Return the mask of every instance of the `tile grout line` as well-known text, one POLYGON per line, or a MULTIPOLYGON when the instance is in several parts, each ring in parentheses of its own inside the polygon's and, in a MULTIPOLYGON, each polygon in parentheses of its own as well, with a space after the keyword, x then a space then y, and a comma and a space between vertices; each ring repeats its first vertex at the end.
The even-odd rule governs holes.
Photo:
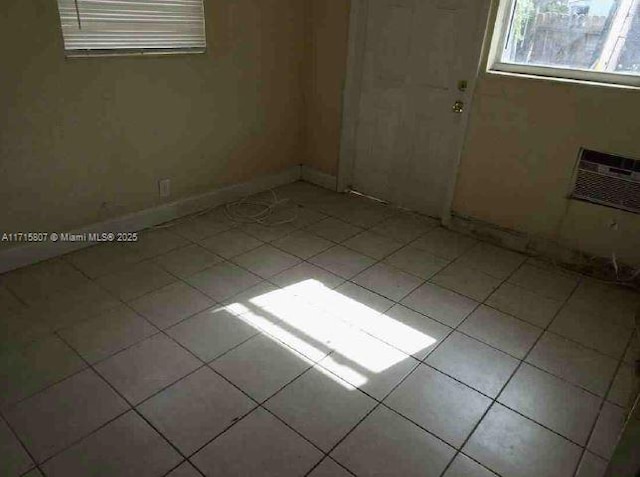
MULTIPOLYGON (((546 330, 553 322, 560 311, 562 307, 560 307, 556 312, 543 331, 537 338, 523 358, 519 360, 517 365, 494 398, 481 417, 477 422, 460 447, 453 459, 449 463, 441 475, 443 476, 457 456, 463 450, 466 445, 490 411, 498 402, 499 397, 511 381, 533 349, 534 349, 546 330)), ((506 282, 523 267, 526 261, 524 261, 506 278, 494 289, 496 290, 506 282)), ((570 297, 574 294, 580 283, 581 280, 577 281, 572 290, 565 299, 562 306, 567 303, 570 297)), ((462 325, 468 318, 470 314, 463 320, 462 320, 456 329, 462 325)), ((536 421, 525 416, 524 417, 532 422, 539 425, 536 421)), ((483 302, 489 298, 490 294, 483 302)))
MULTIPOLYGON (((259 335, 263 335, 264 337, 265 333, 261 331, 260 331, 254 335, 246 340, 242 343, 236 346, 236 347, 240 346, 250 340, 257 337, 259 335)), ((396 385, 396 387, 399 385, 422 363, 422 364, 426 364, 427 363, 423 363, 424 360, 423 359, 421 363, 420 359, 417 365, 413 368, 411 372, 409 372, 401 382, 396 385)), ((311 366, 297 377, 292 380, 291 382, 293 382, 294 381, 307 372, 311 369, 312 369, 318 364, 317 362, 313 365, 311 366)), ((448 265, 443 268, 438 272, 436 272, 436 274, 439 273, 446 268, 447 268, 452 265, 455 261, 456 261, 461 257, 457 257, 459 258, 455 259, 448 264, 448 265)), ((406 244, 398 249, 390 253, 387 257, 392 254, 397 252, 398 251, 403 249, 410 245, 411 241, 409 244, 406 244)), ((465 319, 462 320, 460 324, 456 327, 453 329, 457 331, 458 329, 462 324, 473 312, 470 312, 465 319)), ((389 218, 391 217, 388 217, 386 218, 364 230, 369 230, 374 227, 378 225, 376 224, 383 222, 389 218)), ((178 280, 183 283, 186 283, 186 285, 192 288, 193 288, 190 284, 185 282, 185 280, 179 277, 178 276, 178 280)), ((219 357, 213 358, 215 359, 205 363, 204 366, 208 366, 211 367, 209 365, 219 357)), ((289 268, 295 267, 301 263, 311 263, 306 260, 303 260, 303 261, 296 264, 289 268)), ((287 383, 279 390, 274 393, 274 395, 281 391, 283 389, 291 383, 287 383)), ((372 265, 370 266, 373 266, 379 263, 382 263, 384 259, 383 257, 383 259, 379 259, 372 265)), ((371 292, 380 296, 382 296, 386 299, 390 299, 388 297, 384 297, 384 295, 382 295, 374 291, 371 291, 371 292)), ((263 282, 274 283, 269 280, 274 277, 271 277, 268 279, 267 279, 262 280, 263 282)), ((297 228, 290 233, 295 233, 296 231, 303 230, 304 228, 304 227, 302 228, 297 228)), ((185 378, 187 376, 184 376, 175 382, 166 387, 168 387, 185 378)), ((429 354, 431 354, 444 340, 445 339, 443 339, 429 354)), ((351 429, 347 435, 351 433, 360 423, 359 423, 351 429)), ((275 248, 279 248, 275 246, 270 242, 264 242, 263 245, 268 244, 269 244, 275 247, 275 248)), ((392 303, 394 303, 393 307, 395 304, 400 304, 400 302, 399 301, 391 300, 392 303)), ((423 281, 421 284, 416 287, 416 289, 421 286, 425 283, 427 283, 427 281, 423 281)), ((371 410, 371 412, 379 406, 379 404, 381 404, 383 403, 380 400, 378 405, 375 406, 374 409, 371 410)), ((353 279, 350 279, 348 280, 342 283, 350 282, 348 283, 353 283, 355 282, 351 281, 353 279)), ((534 348, 537 341, 533 344, 529 351, 529 352, 534 348)), ((160 333, 166 334, 163 329, 160 329, 159 332, 160 333)), ((147 260, 155 260, 153 259, 158 257, 157 256, 155 257, 151 257, 147 260)), ((415 290, 415 289, 407 293, 408 294, 404 296, 406 297, 407 296, 415 290)), ((142 315, 141 315, 136 312, 136 314, 140 315, 141 316, 148 321, 148 319, 142 315)), ((520 363, 518 367, 520 366, 523 361, 524 363, 524 357, 521 361, 520 359, 520 363)), ((513 374, 509 379, 505 385, 506 386, 513 376, 513 374)), ((126 302, 124 302, 125 305, 130 308, 130 305, 126 302)), ((182 321, 186 320, 193 316, 193 315, 190 315, 190 316, 186 318, 183 320, 182 321)), ((152 335, 146 338, 149 338, 158 334, 159 333, 156 333, 152 335)), ((228 262, 235 263, 230 260, 224 259, 228 262)), ((148 293, 153 293, 153 291, 157 291, 159 289, 156 289, 150 292, 148 293)), ((272 396, 268 398, 264 401, 264 402, 268 401, 272 396)), ((325 458, 328 457, 329 457, 329 455, 325 453, 325 458)), ((553 322, 553 318, 547 327, 553 322)), ((390 394, 395 388, 395 387, 388 393, 390 394)), ((316 465, 318 465, 325 459, 323 459, 316 465)), ((67 346, 68 346, 68 342, 67 344, 66 341, 63 340, 67 346)), ((92 279, 90 279, 91 281, 95 283, 96 282, 92 279)), ((195 242, 197 245, 201 246, 199 243, 195 242)), ((163 392, 161 391, 167 388, 164 388, 158 392, 163 392)), ((497 395, 496 398, 494 399, 494 403, 497 399, 497 395)), ((541 335, 540 335, 541 337, 544 333, 545 329, 541 335)), ((78 372, 80 372, 84 371, 86 368, 82 370, 78 372)), ((345 440, 343 439, 347 437, 345 436, 344 436, 342 440, 345 440)), ((197 312, 193 314, 195 315, 196 314, 200 312, 197 312)), ((328 356, 333 353, 330 353, 326 356, 328 356)), ((37 392, 33 394, 36 394, 41 391, 43 390, 37 392)), ((185 239, 189 240, 188 238, 184 237, 182 238, 187 238, 185 239)), ((317 266, 319 265, 312 264, 312 265, 317 266)), ((63 379, 63 380, 68 378, 69 376, 63 379)), ((170 251, 165 252, 168 253, 170 253, 170 251)), ((164 254, 165 253, 158 255, 159 256, 164 254)), ((499 286, 495 288, 497 289, 500 285, 497 285, 499 286)), ((228 352, 232 351, 230 350, 226 351, 228 352)), ((199 369, 203 368, 201 367, 197 368, 199 369)), ((150 397, 146 399, 150 399, 152 397, 150 397)), ((169 273, 170 273, 169 271, 165 270, 166 271, 169 273)), ((170 339, 174 340, 169 336, 170 339)), ((194 370, 193 372, 197 371, 198 370, 194 370)), ((314 210, 310 208, 308 208, 311 210, 314 210)), ((339 244, 340 245, 344 246, 345 245, 339 244)), ((289 252, 284 251, 284 252, 289 253, 289 252)), ((418 313, 421 315, 422 315, 422 313, 418 313)), ((269 335, 265 335, 267 336, 268 336, 271 338, 269 335)), ((92 368, 92 367, 90 364, 89 366, 92 368)), ((101 376, 98 372, 97 374, 101 376)), ((383 397, 383 401, 386 397, 386 395, 384 399, 383 397)), ((182 464, 181 462, 178 466, 182 464)), ((189 350, 186 351, 188 351, 192 354, 189 350)), ((261 407, 261 404, 258 405, 261 407)), ((338 218, 338 220, 342 220, 340 219, 338 218)), ((359 286, 361 285, 355 284, 359 286)), ((453 291, 456 293, 459 293, 457 292, 453 291)), ((428 315, 424 315, 422 316, 426 316, 428 315)), ((434 318, 428 317, 432 319, 434 318)), ((474 339, 477 339, 475 338, 471 337, 474 339)), ((226 352, 222 354, 226 354, 226 352)), ((236 386, 234 385, 234 387, 238 387, 236 386)), ((299 434, 297 431, 295 432, 299 434)), ((473 249, 474 247, 470 248, 473 249)), ((365 288, 366 290, 366 287, 362 287, 365 288)), ((217 300, 213 300, 216 301, 217 303, 217 300)), ((134 345, 131 346, 135 346, 135 343, 134 345)), ((331 216, 331 214, 328 215, 331 216)), ((54 333, 57 334, 57 333, 58 332, 54 333)), ((223 355, 218 356, 220 357, 221 356, 223 355)), ((231 383, 232 385, 234 384, 232 383, 231 383)), ((31 397, 33 395, 32 393, 31 397)), ((163 434, 161 433, 160 433, 161 435, 163 434)), ((275 239, 278 240, 280 239, 275 239)), ((174 249, 175 250, 178 248, 174 249)), ((319 252, 322 253, 324 252, 319 252)), ((523 262, 524 263, 527 261, 523 262)), ((283 272, 285 271, 284 269, 283 272)), ((566 305, 566 300, 565 303, 566 305)), ((516 318, 518 317, 513 317, 516 318)), ((434 320, 437 321, 439 320, 434 320)), ((61 336, 60 338, 62 339, 61 336)), ((179 343, 178 344, 181 346, 179 343)), ((72 346, 71 348, 73 349, 72 346)), ((499 348, 494 348, 497 349, 499 348)), ((113 353, 116 354, 118 353, 113 353)), ((442 373, 445 374, 447 373, 442 373)), ((499 396, 500 392, 498 395, 499 396)), ((337 443, 336 446, 338 445, 337 443)), ((454 458, 455 460, 455 455, 454 458)), ((338 464, 340 465, 339 462, 338 464)), ((425 235, 424 233, 423 235, 425 235)), ((261 240, 260 238, 259 240, 261 240)), ((194 243, 193 241, 192 243, 194 243)), ((347 248, 349 248, 348 246, 347 248)), ((391 264, 390 266, 392 266, 391 264)), ((320 268, 322 268, 321 266, 320 268)), ((368 268, 370 268, 369 266, 368 268)), ((287 268, 286 270, 288 270, 287 268)), ((251 273, 253 273, 252 271, 251 273)), ((281 271, 280 273, 282 273, 281 271)), ((361 271, 360 273, 362 273, 361 271)), ((262 278, 261 276, 260 278, 262 278)), ((162 288, 161 286, 160 288, 162 288)), ((249 288, 251 288, 250 286, 249 288)), ((241 291, 240 293, 242 293, 241 291)), ((448 324, 447 326, 449 326, 448 324)), ((458 332, 460 332, 459 330, 458 332)), ((489 344, 488 346, 490 346, 489 344)), ((235 349, 234 347, 233 349, 235 349)), ((500 351, 502 351, 501 349, 500 351)), ((113 356, 112 354, 111 356, 113 356)), ((360 392, 362 392, 361 390, 360 392)), ((490 407, 492 407, 491 405, 490 407)), ((526 417, 525 415, 524 417, 526 417)), ((411 422, 413 422, 412 420, 411 422)), ((535 422, 534 420, 533 422, 535 422)), ((459 451, 458 453, 460 453, 459 451)), ((435 274, 434 275, 435 277, 435 274)), ((495 289, 494 290, 495 292, 495 289)), ((575 292, 575 289, 574 290, 575 292)), ((477 306, 476 307, 477 309, 477 306)), ((134 311, 135 313, 135 310, 134 311)), ((555 317, 554 318, 555 320, 555 317)), ((168 330, 168 327, 167 328, 168 330)), ((74 350, 75 352, 75 349, 74 350)), ((224 376, 223 377, 224 379, 224 376)), ((388 394, 387 395, 388 397, 388 394)), ((125 400, 126 402, 126 399, 125 400)), ((604 403, 604 400, 603 401, 604 403)), ((134 407, 135 409, 135 406, 134 407)), ((366 419, 366 416, 365 417, 366 419)), ((364 418, 363 419, 364 421, 364 418)), ((473 431, 472 432, 473 434, 473 431)), ((164 435, 163 436, 164 438, 164 435)), ((334 447, 335 449, 335 446, 334 447)), ((453 459, 452 460, 453 462, 453 459)))
MULTIPOLYGON (((245 340, 245 342, 250 340, 251 339, 255 338, 257 335, 261 333, 257 333, 257 334, 249 338, 247 340, 245 340)), ((212 362, 215 361, 215 359, 217 359, 217 358, 214 358, 214 360, 211 361, 209 362, 206 365, 208 365, 211 364, 212 362)), ((173 383, 169 385, 167 387, 170 387, 172 385, 176 383, 173 383)), ((164 388, 159 391, 158 391, 158 393, 167 388, 164 388)), ((307 371, 315 366, 312 366, 311 367, 307 369, 307 371)), ((415 366, 414 369, 412 370, 409 374, 411 374, 411 372, 413 372, 413 370, 415 370, 415 366)), ((178 381, 185 378, 186 376, 183 377, 183 378, 181 378, 178 381)), ((436 349, 434 348, 434 350, 430 351, 433 352, 436 349)), ((239 346, 244 343, 244 342, 237 346, 239 346)), ((150 399, 152 396, 150 396, 149 398, 146 399, 150 399)), ((288 384, 283 387, 286 387, 288 384)), ((125 303, 125 305, 129 305, 125 303)), ((418 363, 418 366, 420 363, 418 363)), ((201 368, 198 368, 198 369, 201 369, 201 368)), ((446 373, 443 373, 443 374, 446 374, 446 373)), ((193 371, 195 372, 196 370, 193 371)), ((230 349, 229 351, 231 351, 230 349)), ((275 394, 277 394, 277 392, 275 394)), ((239 292, 242 293, 242 292, 239 292)), ((393 300, 390 300, 393 301, 393 300)), ((158 333, 155 333, 158 334, 158 333)), ((318 363, 315 363, 318 364, 318 363)), ((465 386, 466 386, 466 383, 465 386)), ((413 422, 413 421, 410 421, 413 422)), ((462 322, 461 323, 462 324, 462 322)), ((145 399, 145 400, 147 400, 145 399)), ((527 417, 525 416, 525 417, 527 417)), ((536 422, 534 421, 534 422, 536 422)), ((117 354, 117 353, 116 353, 117 354)), ((226 354, 226 353, 225 353, 226 354)), ((190 373, 191 374, 191 373, 190 373)), ((304 373, 303 373, 304 374, 304 373)), ((177 381, 176 381, 177 382, 177 381)))
MULTIPOLYGON (((616 377, 624 362, 624 357, 628 348, 632 345, 633 339, 633 334, 628 340, 625 350, 616 367, 608 386, 600 403, 599 408, 594 421, 587 436, 586 443, 582 451, 580 458, 580 463, 587 452, 591 452, 595 455, 607 461, 607 466, 612 458, 606 458, 596 453, 589 450, 588 447, 593 436, 596 427, 602 412, 606 403, 616 406, 627 411, 624 407, 618 405, 607 400, 607 398, 615 382, 616 377)), ((575 473, 576 477, 579 469, 579 465, 575 473)))
MULTIPOLYGON (((441 477, 446 473, 469 440, 486 416, 502 392, 502 391, 508 384, 519 368, 522 361, 519 361, 518 364, 509 377, 498 392, 495 397, 489 397, 491 402, 466 437, 455 453, 453 458, 449 462, 441 473, 441 477)), ((453 330, 452 334, 458 330, 469 318, 476 310, 480 308, 485 301, 498 289, 505 283, 519 270, 526 261, 523 261, 520 265, 513 270, 507 277, 505 277, 483 301, 478 303, 473 310, 464 317, 453 330)), ((530 348, 530 351, 536 345, 535 341, 530 348)), ((542 332, 539 336, 542 336, 542 332)), ((476 389, 469 386, 472 389, 476 389)), ((444 374, 448 376, 445 372, 444 374)))
POLYGON ((0 418, 5 424, 20 446, 27 455, 31 461, 31 467, 24 472, 20 474, 21 476, 27 474, 35 469, 41 470, 37 461, 35 457, 25 444, 23 440, 15 430, 6 417, 3 414, 0 418))

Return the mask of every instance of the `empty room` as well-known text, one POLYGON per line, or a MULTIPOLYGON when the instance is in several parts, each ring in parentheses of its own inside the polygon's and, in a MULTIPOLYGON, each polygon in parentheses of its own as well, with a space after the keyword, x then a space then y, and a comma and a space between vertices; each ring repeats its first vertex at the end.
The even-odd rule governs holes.
POLYGON ((0 477, 639 477, 640 465, 640 0, 2 0, 0 7, 0 299, 0 477))

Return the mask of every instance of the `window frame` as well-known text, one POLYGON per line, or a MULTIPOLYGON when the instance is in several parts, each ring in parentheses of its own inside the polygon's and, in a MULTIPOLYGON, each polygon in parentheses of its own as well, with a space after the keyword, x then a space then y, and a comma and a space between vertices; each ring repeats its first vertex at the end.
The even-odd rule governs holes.
POLYGON ((501 62, 501 57, 506 45, 517 0, 500 0, 493 32, 487 67, 489 73, 507 74, 523 76, 532 76, 547 80, 587 82, 597 84, 611 86, 625 86, 640 87, 640 75, 606 72, 550 66, 531 65, 501 62))
POLYGON ((204 31, 204 47, 148 48, 100 48, 78 49, 67 49, 66 46, 64 33, 58 0, 55 0, 59 35, 65 59, 90 58, 107 57, 168 57, 176 55, 201 55, 206 54, 209 46, 207 31, 207 9, 206 0, 202 0, 203 21, 204 31))

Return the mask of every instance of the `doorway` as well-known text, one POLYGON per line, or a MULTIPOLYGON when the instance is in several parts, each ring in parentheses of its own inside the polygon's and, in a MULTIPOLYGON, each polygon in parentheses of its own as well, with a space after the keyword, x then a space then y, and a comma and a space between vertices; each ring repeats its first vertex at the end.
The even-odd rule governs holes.
POLYGON ((477 73, 487 19, 489 0, 353 0, 350 25, 350 40, 339 184, 341 190, 350 189, 435 217, 448 215, 473 86, 477 73))

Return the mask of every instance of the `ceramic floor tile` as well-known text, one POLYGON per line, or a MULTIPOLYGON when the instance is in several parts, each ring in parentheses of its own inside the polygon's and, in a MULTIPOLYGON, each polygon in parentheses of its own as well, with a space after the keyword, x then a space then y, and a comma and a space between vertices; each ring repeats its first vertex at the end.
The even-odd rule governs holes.
POLYGON ((456 262, 435 275, 430 281, 436 284, 454 291, 478 301, 483 301, 500 285, 500 280, 489 275, 481 271, 460 265, 456 262))
POLYGON ((562 477, 572 475, 577 466, 581 452, 581 448, 531 421, 497 404, 487 413, 463 449, 464 453, 501 475, 517 477, 562 477))
POLYGON ((275 276, 270 278, 270 281, 282 287, 287 287, 311 280, 331 289, 335 288, 344 282, 344 279, 310 263, 303 262, 275 276))
POLYGON ((23 477, 44 477, 42 473, 36 468, 33 469, 25 474, 23 474, 23 477))
POLYGON ((224 258, 228 259, 256 248, 263 244, 262 241, 240 230, 234 229, 215 235, 199 242, 206 249, 224 258))
POLYGON ((499 349, 519 359, 523 359, 543 331, 543 330, 485 305, 481 305, 460 325, 459 330, 483 342, 499 349))
POLYGON ((379 340, 357 330, 349 330, 341 334, 329 345, 336 351, 320 361, 318 365, 363 391, 376 399, 381 400, 417 366, 418 362, 405 354, 379 340))
POLYGON ((607 470, 607 461, 587 451, 585 451, 576 474, 576 477, 604 477, 607 470))
POLYGON ((562 301, 546 298, 525 289, 508 283, 504 283, 486 300, 486 304, 501 311, 514 316, 542 328, 546 327, 553 319, 562 305, 562 301))
POLYGON ((297 231, 272 243, 274 246, 298 257, 302 259, 308 259, 315 255, 316 255, 335 245, 331 242, 318 236, 305 231, 297 231))
POLYGON ((332 453, 332 457, 348 468, 355 474, 361 476, 400 475, 409 477, 414 476, 439 476, 455 454, 455 450, 419 427, 390 410, 381 406, 372 412, 332 453))
POLYGON ((336 463, 335 461, 328 457, 326 457, 309 475, 309 477, 352 477, 352 474, 336 463))
POLYGON ((194 466, 187 461, 186 461, 180 465, 169 473, 166 477, 201 477, 201 475, 195 468, 194 466))
POLYGON ((272 294, 281 290, 281 289, 268 281, 265 280, 221 302, 226 310, 239 315, 246 313, 249 310, 255 310, 256 306, 255 303, 268 297, 272 294))
POLYGON ((214 305, 214 301, 200 292, 180 281, 146 295, 131 302, 129 305, 159 328, 164 329, 177 323, 190 316, 214 305))
POLYGON ((443 476, 444 477, 497 477, 494 473, 477 463, 463 454, 459 453, 454 460, 443 476))
POLYGON ((425 235, 412 242, 412 245, 447 260, 453 260, 457 258, 476 244, 476 240, 467 236, 441 228, 436 228, 425 235))
POLYGON ((269 337, 262 335, 249 340, 223 356, 212 362, 210 366, 231 381, 257 401, 261 403, 314 364, 302 355, 269 337))
POLYGON ((0 348, 3 353, 18 350, 32 342, 42 338, 51 333, 51 328, 44 322, 40 320, 37 314, 31 314, 21 313, 14 315, 4 314, 0 313, 0 348))
POLYGON ((423 279, 427 280, 433 276, 449 264, 449 261, 438 257, 430 253, 415 247, 407 246, 388 256, 385 260, 385 262, 399 269, 423 279))
POLYGON ((632 334, 632 329, 610 322, 606 316, 597 316, 580 312, 573 312, 562 309, 550 326, 549 330, 616 359, 620 359, 624 355, 626 347, 632 334))
POLYGON ((362 229, 353 225, 348 224, 340 220, 333 218, 327 218, 308 227, 307 226, 306 230, 325 239, 335 242, 341 242, 363 231, 362 229))
POLYGON ((393 215, 392 209, 378 203, 371 203, 361 207, 353 207, 341 208, 336 211, 334 215, 344 221, 356 226, 364 228, 370 228, 381 222, 391 215, 393 215))
POLYGON ((640 378, 636 376, 635 370, 635 366, 625 363, 621 363, 615 378, 607 396, 607 400, 611 402, 627 409, 631 408, 636 397, 640 384, 640 378))
POLYGON ((4 420, 0 419, 0 455, 3 457, 0 460, 0 474, 9 477, 16 477, 23 474, 35 465, 27 453, 24 448, 7 425, 4 420))
POLYGON ((192 243, 191 245, 180 248, 160 256, 153 260, 161 267, 171 273, 181 278, 186 278, 209 267, 221 262, 223 259, 198 245, 192 243))
POLYGON ((575 292, 569 299, 566 306, 571 311, 590 314, 601 317, 607 317, 607 320, 622 326, 630 327, 634 327, 634 318, 640 305, 640 294, 630 289, 607 284, 589 279, 584 279, 579 285, 575 292))
POLYGON ((323 457, 321 452, 269 413, 261 409, 257 409, 234 426, 219 438, 207 445, 192 458, 193 463, 207 476, 249 476, 254 475, 280 477, 292 477, 304 475, 323 457))
POLYGON ((124 301, 129 301, 176 281, 174 277, 152 262, 147 261, 132 266, 124 271, 102 277, 97 280, 97 283, 124 301))
POLYGON ((202 364, 196 358, 166 336, 158 334, 98 364, 95 369, 131 403, 135 405, 194 370, 202 364))
POLYGON ((257 334, 258 330, 252 327, 235 315, 222 308, 215 307, 204 311, 170 328, 166 332, 183 346, 188 349, 206 363, 214 359, 257 334))
POLYGON ((278 220, 283 216, 287 218, 287 219, 292 217, 295 219, 289 224, 296 229, 301 229, 309 226, 327 218, 325 214, 320 213, 309 208, 298 205, 289 208, 290 210, 285 211, 281 214, 274 214, 273 219, 278 220))
POLYGON ((8 288, 4 286, 0 286, 0 315, 4 315, 4 316, 18 312, 25 308, 26 305, 17 298, 8 288))
POLYGON ((510 276, 526 259, 524 255, 489 244, 485 243, 479 243, 474 247, 459 258, 456 263, 462 266, 478 270, 483 272, 500 280, 504 280, 510 276))
POLYGON ((117 475, 123 477, 153 477, 165 474, 179 463, 182 458, 159 434, 134 412, 130 411, 55 457, 42 466, 47 476, 54 477, 87 476, 104 477, 117 475))
POLYGON ((243 321, 256 330, 260 330, 279 342, 284 344, 298 352, 314 362, 324 358, 330 351, 329 342, 337 335, 349 326, 335 318, 310 305, 294 295, 282 290, 261 298, 255 302, 258 309, 250 310, 239 317, 243 321))
POLYGON ((184 455, 190 455, 230 426, 256 406, 249 398, 211 370, 205 367, 188 376, 144 402, 137 408, 154 427, 173 443, 184 455))
POLYGON ((81 272, 61 258, 54 258, 25 267, 13 270, 2 276, 2 284, 7 288, 17 297, 27 304, 47 298, 47 297, 72 290, 85 284, 89 281, 81 272))
MULTIPOLYGON (((347 282, 336 288, 334 292, 329 292, 330 295, 343 297, 355 304, 365 306, 369 309, 379 313, 383 313, 393 306, 393 302, 386 298, 367 289, 353 283, 347 282)), ((340 300, 335 307, 328 306, 329 310, 337 314, 346 311, 342 308, 343 304, 340 300)))
POLYGON ((524 363, 515 374, 499 397, 498 401, 508 407, 561 434, 579 445, 584 446, 597 416, 602 400, 594 395, 536 368, 524 363))
POLYGON ((37 461, 41 462, 67 447, 130 408, 125 401, 115 393, 109 385, 91 370, 85 370, 37 394, 13 407, 6 415, 10 423, 37 461))
POLYGON ((353 278, 354 282, 364 287, 388 298, 394 301, 399 301, 423 283, 421 279, 386 264, 382 263, 378 263, 353 278))
POLYGON ((102 276, 123 271, 140 262, 143 258, 128 247, 126 243, 117 243, 113 242, 93 246, 73 252, 64 256, 63 258, 87 276, 93 279, 102 276))
POLYGON ((604 396, 613 378, 618 363, 613 359, 581 346, 552 333, 546 332, 540 339, 526 360, 535 366, 543 369, 572 383, 582 387, 600 396, 604 396))
POLYGON ((634 364, 638 360, 640 360, 640 340, 638 337, 638 333, 637 331, 633 333, 624 356, 624 361, 629 364, 634 364))
POLYGON ((21 349, 0 354, 0 405, 5 406, 27 397, 83 369, 87 366, 72 349, 56 336, 51 335, 32 343, 21 349))
POLYGON ((203 215, 186 217, 175 222, 171 226, 169 230, 190 240, 194 241, 201 240, 214 235, 222 233, 236 226, 237 225, 227 220, 222 219, 218 216, 205 214, 203 215))
POLYGON ((314 264, 346 279, 350 279, 376 262, 371 258, 349 249, 341 246, 336 246, 312 258, 310 261, 314 264))
POLYGON ((430 283, 426 283, 402 300, 402 304, 418 312, 428 316, 449 326, 456 327, 473 311, 478 304, 476 301, 451 291, 430 283))
POLYGON ((267 402, 265 406, 291 426, 323 450, 328 451, 375 406, 375 401, 334 375, 314 368, 290 384, 267 402))
POLYGON ((319 186, 300 180, 274 189, 278 197, 289 199, 295 203, 307 203, 318 200, 322 198, 337 195, 337 193, 319 186))
POLYGON ((626 416, 624 409, 608 402, 605 402, 601 410, 591 437, 587 446, 588 450, 600 457, 608 460, 612 458, 615 449, 623 429, 626 416))
POLYGON ((120 305, 121 301, 93 282, 73 289, 71 293, 59 294, 42 301, 33 303, 23 311, 23 316, 29 319, 33 318, 45 324, 52 330, 57 330, 67 327, 120 305))
POLYGON ((629 419, 624 429, 624 433, 619 440, 614 455, 609 462, 607 470, 608 475, 622 476, 631 475, 640 468, 640 455, 637 451, 637 445, 640 440, 640 415, 636 412, 635 418, 629 419))
POLYGON ((560 271, 543 269, 527 264, 525 264, 512 275, 508 281, 512 284, 528 290, 547 298, 561 301, 567 299, 576 287, 578 283, 578 279, 574 276, 560 271))
POLYGON ((272 242, 293 233, 296 229, 290 224, 279 224, 277 217, 272 217, 270 223, 274 225, 264 224, 250 224, 242 225, 241 229, 248 234, 256 238, 265 242, 272 242))
POLYGON ((158 332, 157 328, 126 306, 122 305, 107 312, 61 331, 60 336, 86 360, 91 363, 96 363, 158 332))
MULTIPOLYGON (((359 329, 366 324, 378 319, 381 314, 393 306, 393 301, 350 282, 347 282, 333 290, 325 288, 315 283, 305 283, 286 289, 301 299, 305 306, 312 306, 308 316, 315 316, 318 322, 323 321, 325 326, 336 321, 343 327, 348 325, 359 329), (319 311, 313 313, 314 309, 319 311)), ((304 307, 298 313, 302 314, 304 307)))
POLYGON ((490 347, 474 339, 454 331, 434 352, 429 355, 425 362, 430 365, 491 397, 497 396, 500 391, 518 365, 518 361, 509 355, 490 347))
POLYGON ((249 270, 257 275, 267 279, 300 263, 300 259, 294 256, 280 250, 270 245, 264 245, 251 251, 235 257, 233 261, 244 268, 249 270))
POLYGON ((402 247, 402 244, 390 238, 369 231, 365 231, 343 242, 344 246, 378 260, 380 260, 402 247))
POLYGON ((187 245, 190 242, 180 235, 174 233, 168 229, 159 228, 146 230, 138 233, 138 240, 129 244, 129 248, 144 259, 155 257, 187 245))
POLYGON ((233 296, 259 283, 263 279, 231 263, 227 262, 213 266, 185 280, 191 285, 209 296, 215 300, 220 302, 233 296))
POLYGON ((428 366, 421 365, 385 399, 385 404, 457 448, 462 445, 491 403, 490 399, 428 366), (455 415, 455 419, 450 418, 455 415))
POLYGON ((388 237, 404 244, 409 242, 415 239, 437 227, 438 222, 433 219, 415 214, 401 214, 391 217, 380 223, 371 229, 374 232, 388 237))
POLYGON ((440 343, 448 336, 453 329, 401 305, 394 305, 391 309, 375 319, 365 320, 361 329, 405 353, 413 356, 417 359, 422 360, 440 343))

